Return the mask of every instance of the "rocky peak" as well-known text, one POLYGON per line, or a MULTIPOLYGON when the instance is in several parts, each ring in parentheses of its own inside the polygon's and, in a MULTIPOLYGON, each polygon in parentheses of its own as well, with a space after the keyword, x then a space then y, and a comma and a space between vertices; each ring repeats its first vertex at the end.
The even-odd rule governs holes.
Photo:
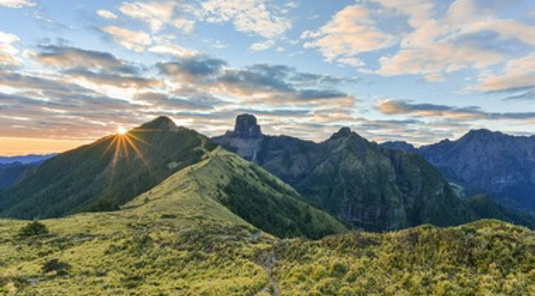
POLYGON ((168 117, 164 116, 160 116, 155 119, 140 126, 141 129, 149 129, 168 130, 173 130, 178 129, 178 126, 168 117))
POLYGON ((348 127, 342 127, 340 130, 333 134, 330 138, 332 141, 332 139, 347 138, 357 134, 352 132, 350 128, 348 127))
POLYGON ((257 123, 257 119, 254 115, 246 114, 242 114, 237 116, 234 130, 233 135, 240 138, 245 139, 253 139, 262 137, 261 127, 257 123))

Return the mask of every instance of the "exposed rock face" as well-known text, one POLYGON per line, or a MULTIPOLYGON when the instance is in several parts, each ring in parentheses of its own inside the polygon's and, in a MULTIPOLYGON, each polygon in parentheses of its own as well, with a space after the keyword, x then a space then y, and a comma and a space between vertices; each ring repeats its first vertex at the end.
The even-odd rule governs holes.
POLYGON ((261 128, 258 124, 255 116, 248 114, 241 114, 236 119, 235 126, 233 131, 229 131, 223 136, 213 138, 214 141, 223 146, 228 148, 231 147, 231 151, 235 152, 246 160, 254 161, 260 148, 260 144, 264 137, 261 131, 261 128))
POLYGON ((262 137, 261 127, 257 124, 257 120, 255 116, 248 114, 242 114, 237 117, 233 134, 233 136, 238 138, 245 139, 256 139, 262 137))
POLYGON ((261 140, 248 138, 238 138, 235 132, 229 132, 224 136, 213 139, 226 148, 235 151, 244 158, 252 160, 294 187, 312 203, 355 227, 378 231, 408 227, 425 223, 432 223, 438 225, 451 225, 466 222, 475 218, 473 212, 463 204, 437 170, 420 156, 403 152, 386 150, 354 133, 348 128, 342 128, 321 144, 285 136, 262 136, 261 140), (255 157, 250 157, 253 150, 255 157))

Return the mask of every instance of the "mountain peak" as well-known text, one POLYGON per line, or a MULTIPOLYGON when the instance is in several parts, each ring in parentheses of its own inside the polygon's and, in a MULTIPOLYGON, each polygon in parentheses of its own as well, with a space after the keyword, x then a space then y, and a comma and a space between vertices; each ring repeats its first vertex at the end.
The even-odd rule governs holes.
POLYGON ((257 119, 254 115, 248 114, 242 114, 237 116, 235 124, 234 132, 234 136, 245 139, 249 139, 258 138, 262 137, 261 127, 257 123, 257 119))
POLYGON ((353 133, 351 129, 348 127, 342 127, 335 133, 329 138, 331 139, 346 138, 356 134, 357 133, 353 133))
POLYGON ((148 129, 169 130, 174 130, 178 128, 178 127, 174 122, 173 120, 168 117, 164 116, 159 116, 153 120, 143 124, 139 128, 144 129, 148 129))

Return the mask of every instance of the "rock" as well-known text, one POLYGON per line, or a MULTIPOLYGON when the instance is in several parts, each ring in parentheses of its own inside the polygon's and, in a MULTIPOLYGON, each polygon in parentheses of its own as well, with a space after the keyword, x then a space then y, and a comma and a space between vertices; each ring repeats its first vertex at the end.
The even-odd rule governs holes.
POLYGON ((242 114, 237 117, 234 130, 232 136, 243 139, 253 139, 262 137, 261 127, 257 123, 257 119, 255 116, 248 114, 242 114))

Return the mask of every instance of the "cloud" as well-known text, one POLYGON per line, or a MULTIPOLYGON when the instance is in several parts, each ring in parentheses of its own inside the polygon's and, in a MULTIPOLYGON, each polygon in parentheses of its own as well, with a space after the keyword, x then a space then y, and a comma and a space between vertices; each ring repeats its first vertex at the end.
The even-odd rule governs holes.
POLYGON ((305 39, 310 39, 311 41, 305 43, 305 48, 317 48, 325 57, 328 61, 332 61, 341 56, 346 58, 346 63, 348 62, 347 58, 364 52, 368 52, 392 46, 396 40, 395 36, 383 32, 376 27, 376 21, 372 18, 369 10, 363 6, 359 5, 350 5, 340 11, 325 25, 315 31, 305 31, 300 38, 305 39))
POLYGON ((222 60, 201 56, 193 56, 195 57, 181 59, 180 61, 175 62, 159 63, 157 66, 161 73, 168 76, 172 76, 177 79, 192 82, 197 82, 201 83, 206 81, 215 79, 222 71, 224 66, 226 66, 226 62, 222 60))
POLYGON ((107 26, 100 29, 101 31, 108 34, 112 37, 114 41, 128 49, 133 50, 137 52, 141 52, 145 50, 149 46, 153 43, 153 41, 150 35, 144 32, 140 31, 134 31, 130 30, 117 26, 107 26))
POLYGON ((174 13, 175 8, 178 3, 172 2, 123 2, 118 8, 122 13, 132 18, 140 20, 149 24, 150 28, 153 33, 160 31, 165 24, 170 21, 174 13))
POLYGON ((117 15, 107 10, 101 9, 100 9, 96 11, 97 15, 98 15, 103 18, 113 20, 118 19, 117 15))
POLYGON ((172 25, 176 28, 180 29, 184 34, 190 34, 193 32, 195 25, 196 22, 191 20, 181 18, 177 18, 172 21, 172 25))
POLYGON ((36 5, 36 3, 35 3, 30 0, 0 0, 0 6, 3 6, 13 8, 20 8, 25 6, 30 7, 32 7, 36 5))
POLYGON ((136 101, 140 101, 146 103, 163 110, 168 110, 172 109, 186 111, 184 110, 192 111, 213 110, 215 106, 221 105, 225 102, 209 94, 195 94, 188 97, 187 98, 183 97, 171 96, 166 93, 147 92, 139 94, 136 98, 136 101))
POLYGON ((515 100, 535 100, 535 89, 530 89, 532 90, 525 91, 521 91, 519 92, 508 96, 503 99, 504 101, 515 100))
POLYGON ((249 47, 251 51, 263 51, 268 49, 274 46, 275 45, 275 41, 273 40, 265 40, 265 41, 254 43, 249 47))
POLYGON ((479 83, 468 90, 473 90, 487 92, 507 92, 530 89, 535 91, 535 54, 518 59, 508 61, 501 75, 488 72, 482 73, 479 77, 479 83))
POLYGON ((428 0, 413 0, 408 2, 375 0, 395 13, 407 17, 412 30, 402 38, 399 51, 394 54, 379 59, 381 66, 377 73, 387 76, 409 74, 420 74, 430 81, 435 81, 438 75, 454 72, 466 68, 472 68, 481 70, 500 63, 504 61, 509 53, 507 48, 503 48, 504 42, 511 43, 517 43, 533 46, 535 41, 530 36, 535 29, 534 26, 507 19, 498 18, 498 11, 491 4, 470 0, 454 1, 443 14, 438 13, 434 1, 428 0))
POLYGON ((20 51, 12 45, 20 41, 19 37, 13 34, 2 32, 0 30, 0 69, 3 67, 9 67, 18 66, 22 65, 22 60, 16 56, 20 51))
POLYGON ((237 31, 255 34, 268 39, 279 37, 291 28, 291 21, 280 14, 276 13, 275 9, 270 9, 267 4, 269 2, 265 0, 246 0, 242 1, 226 0, 208 0, 201 4, 206 21, 214 23, 231 22, 233 23, 237 31))
POLYGON ((377 109, 382 113, 388 115, 402 115, 411 114, 419 117, 440 118, 446 118, 464 121, 483 120, 535 120, 535 112, 508 112, 504 113, 492 112, 487 112, 476 106, 462 107, 449 106, 445 105, 425 104, 417 104, 406 101, 398 100, 386 100, 377 104, 377 109))
POLYGON ((358 68, 375 67, 364 70, 386 76, 411 75, 421 75, 428 81, 443 81, 447 74, 469 68, 482 71, 498 65, 513 57, 518 58, 527 53, 532 53, 535 46, 535 40, 532 36, 535 29, 533 24, 505 17, 497 1, 460 0, 444 3, 434 0, 372 0, 368 1, 357 1, 358 4, 348 5, 335 14, 332 19, 318 29, 305 31, 300 38, 306 40, 303 47, 316 49, 330 62, 334 62, 358 68), (374 62, 364 66, 361 55, 373 52, 379 56, 377 67, 374 62))
POLYGON ((85 69, 76 68, 63 71, 63 72, 69 79, 82 80, 93 83, 96 86, 110 86, 116 88, 130 88, 140 90, 155 87, 162 86, 162 82, 160 80, 156 79, 141 77, 133 75, 125 75, 116 73, 96 72, 85 69))
POLYGON ((40 46, 41 52, 37 53, 30 53, 29 55, 42 65, 55 67, 68 68, 89 68, 97 70, 101 70, 125 73, 130 74, 135 74, 138 70, 134 67, 129 65, 124 61, 120 60, 110 53, 98 51, 88 50, 65 46, 47 45, 40 46))

